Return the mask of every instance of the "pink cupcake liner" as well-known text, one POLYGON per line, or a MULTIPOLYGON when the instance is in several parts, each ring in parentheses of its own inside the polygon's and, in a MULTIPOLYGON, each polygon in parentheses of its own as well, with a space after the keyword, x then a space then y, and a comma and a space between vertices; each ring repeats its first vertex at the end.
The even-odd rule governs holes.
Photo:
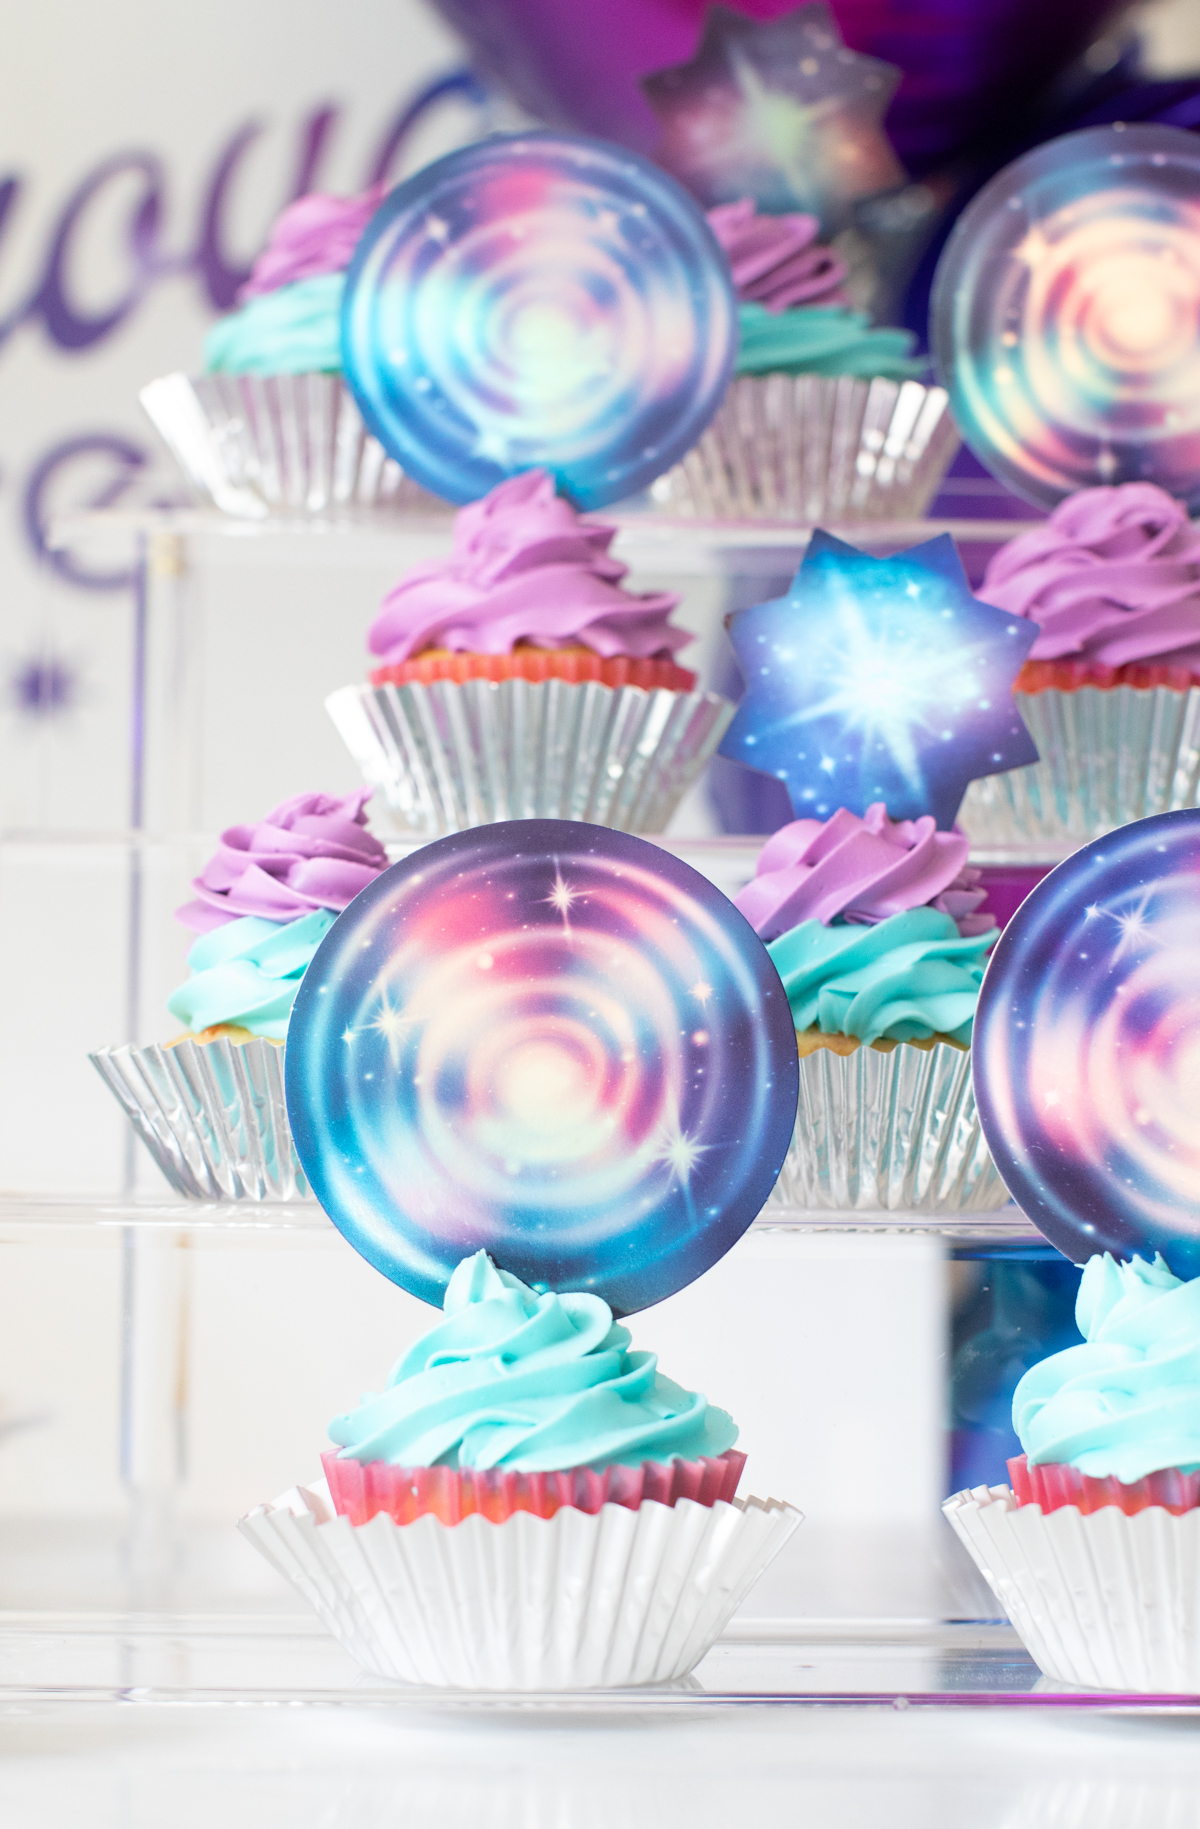
POLYGON ((1086 686, 1107 689, 1128 685, 1139 690, 1151 690, 1161 687, 1185 693, 1200 683, 1200 666, 1160 659, 1126 663, 1116 666, 1091 660, 1061 658, 1048 661, 1025 661, 1013 689, 1020 693, 1035 694, 1043 690, 1075 691, 1086 686))
POLYGON ((549 1520, 564 1506, 595 1515, 608 1502, 636 1511, 646 1500, 669 1506, 684 1498, 709 1508, 719 1502, 732 1502, 747 1456, 733 1448, 718 1457, 643 1463, 638 1467, 615 1465, 599 1469, 582 1467, 550 1472, 527 1472, 499 1469, 409 1468, 339 1457, 335 1449, 321 1456, 335 1511, 358 1527, 382 1511, 402 1526, 430 1513, 449 1526, 477 1514, 497 1524, 522 1510, 549 1520))
POLYGON ((1188 1473, 1176 1468, 1156 1471, 1128 1485, 1111 1476, 1100 1478, 1085 1475, 1072 1465, 1052 1463, 1030 1466, 1024 1454, 1007 1462, 1012 1488, 1018 1506, 1037 1504, 1045 1514, 1070 1505, 1086 1515, 1113 1505, 1129 1516, 1156 1506, 1177 1516, 1200 1507, 1200 1472, 1188 1473))

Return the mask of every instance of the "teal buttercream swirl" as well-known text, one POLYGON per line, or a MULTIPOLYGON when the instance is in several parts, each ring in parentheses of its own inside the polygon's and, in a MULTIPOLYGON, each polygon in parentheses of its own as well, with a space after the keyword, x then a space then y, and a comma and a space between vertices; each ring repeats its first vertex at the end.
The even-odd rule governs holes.
POLYGON ((217 927, 196 941, 187 956, 192 976, 167 999, 167 1008, 194 1033, 219 1024, 236 1024, 265 1039, 284 1040, 292 1007, 305 970, 336 916, 327 910, 318 910, 282 924, 255 916, 245 916, 217 927))
POLYGON ((459 1263, 446 1290, 443 1319, 398 1361, 382 1394, 365 1396, 356 1410, 334 1419, 328 1432, 345 1458, 416 1467, 439 1465, 538 1471, 720 1455, 734 1444, 738 1431, 729 1416, 659 1374, 654 1353, 629 1351, 630 1334, 595 1295, 538 1293, 494 1265, 483 1251, 459 1263))
POLYGON ((782 979, 798 1032, 815 1026, 826 1034, 840 1033, 868 1043, 878 1040, 911 1041, 942 1034, 964 1045, 969 1043, 988 950, 998 936, 998 929, 963 938, 952 916, 931 907, 920 907, 891 916, 875 925, 825 924, 815 918, 804 922, 768 945, 768 951, 782 979))
POLYGON ((739 349, 734 372, 740 377, 777 373, 893 379, 924 378, 926 363, 912 357, 913 333, 898 328, 872 327, 866 314, 839 307, 804 307, 775 313, 756 303, 739 305, 739 349))
POLYGON ((341 271, 298 281, 257 297, 213 325, 205 340, 205 366, 208 371, 262 374, 291 374, 341 371, 340 315, 345 276, 341 271))
POLYGON ((1200 1468, 1200 1279, 1181 1283, 1157 1255, 1152 1265, 1138 1258, 1123 1263, 1106 1254, 1091 1257, 1085 1266, 1076 1302, 1076 1322, 1087 1343, 1054 1354, 1029 1369, 1015 1388, 1013 1423, 1030 1464, 1067 1463, 1085 1475, 1131 1483, 1168 1467, 1193 1472, 1200 1468))

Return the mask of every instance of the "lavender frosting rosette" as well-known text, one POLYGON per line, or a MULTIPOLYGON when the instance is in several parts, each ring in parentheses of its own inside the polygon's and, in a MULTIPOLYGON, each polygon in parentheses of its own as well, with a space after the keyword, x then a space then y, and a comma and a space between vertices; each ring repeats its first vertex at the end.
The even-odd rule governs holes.
POLYGON ((637 832, 660 832, 719 741, 734 711, 725 699, 696 689, 696 677, 674 658, 693 637, 669 621, 679 598, 666 592, 635 593, 626 586, 627 568, 610 552, 615 527, 578 514, 543 470, 533 470, 505 481, 456 515, 450 555, 411 569, 387 595, 367 639, 375 664, 367 685, 343 687, 325 704, 366 779, 380 788, 401 827, 430 837, 497 820, 536 817, 581 819, 637 832))
POLYGON ((1200 529, 1189 520, 1186 508, 1153 483, 1136 482, 1081 491, 1063 500, 1042 526, 1007 543, 991 559, 979 592, 981 599, 1040 624, 1021 683, 1033 690, 1040 678, 1064 690, 1075 684, 1118 684, 1100 671, 1117 671, 1132 663, 1158 663, 1200 679, 1200 529), (1036 663, 1064 660, 1076 664, 1048 675, 1036 663))
POLYGON ((579 515, 557 491, 548 473, 535 469, 501 483, 482 499, 457 512, 450 556, 413 567, 386 596, 368 634, 368 647, 379 663, 373 681, 428 649, 510 656, 518 646, 549 650, 584 647, 601 657, 670 658, 694 638, 668 621, 680 598, 667 592, 636 594, 624 587, 628 569, 609 550, 616 531, 614 525, 579 515))
POLYGON ((764 940, 782 979, 797 1028, 801 1073, 796 1130, 771 1206, 986 1211, 1008 1200, 982 1137, 971 1088, 969 1042, 987 955, 998 934, 962 833, 937 831, 932 816, 894 822, 878 802, 862 817, 841 808, 827 821, 800 819, 780 829, 764 845, 754 877, 734 901, 764 940))
POLYGON ((1037 765, 972 783, 963 803, 962 822, 975 837, 1084 841, 1140 817, 1196 804, 1200 781, 1200 528, 1189 521, 1185 507, 1154 484, 1136 482, 1081 491, 1060 503, 1042 526, 1009 542, 993 556, 978 593, 983 600, 1038 623, 1040 631, 1017 681, 1016 702, 1041 754, 1037 765))
POLYGON ((944 390, 924 386, 925 363, 913 358, 914 337, 906 330, 872 325, 866 313, 850 308, 845 292, 846 262, 820 241, 815 217, 759 214, 749 198, 710 210, 707 219, 728 260, 738 299, 739 348, 733 381, 718 416, 680 466, 653 486, 653 495, 665 506, 721 518, 868 518, 922 514, 957 444, 944 390))
POLYGON ((100 1049, 90 1057, 172 1186, 185 1195, 206 1200, 296 1198, 308 1192, 292 1146, 282 1080, 282 1056, 291 1010, 304 973, 338 913, 388 865, 385 849, 365 827, 369 788, 343 796, 307 792, 287 800, 256 823, 230 827, 192 886, 196 896, 177 912, 181 921, 199 935, 187 956, 191 974, 168 998, 167 1007, 188 1031, 168 1045, 100 1049))

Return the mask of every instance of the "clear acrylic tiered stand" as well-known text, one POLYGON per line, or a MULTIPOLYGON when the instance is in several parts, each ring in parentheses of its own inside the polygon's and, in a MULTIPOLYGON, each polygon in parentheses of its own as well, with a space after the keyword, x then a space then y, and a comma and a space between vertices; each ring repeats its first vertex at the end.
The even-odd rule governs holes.
MULTIPOLYGON (((467 1712, 509 1707, 506 1697, 411 1690, 365 1678, 313 1619, 228 1595, 174 1514, 188 1451, 193 1284, 213 1251, 333 1253, 347 1249, 315 1202, 203 1204, 172 1195, 86 1063, 88 1046, 147 1039, 170 988, 181 979, 187 942, 169 918, 221 827, 252 811, 237 799, 239 745, 256 745, 257 779, 279 781, 278 798, 346 763, 335 734, 295 713, 361 671, 363 630, 383 588, 412 564, 447 549, 449 517, 245 523, 199 510, 74 516, 52 530, 59 548, 134 552, 133 581, 121 631, 123 752, 106 760, 112 780, 99 813, 77 778, 38 824, 10 824, 0 836, 0 961, 12 961, 14 1033, 31 1033, 4 1091, 9 1137, 0 1185, 0 1262, 28 1264, 30 1248, 89 1267, 115 1290, 120 1466, 127 1515, 83 1533, 12 1530, 0 1590, 0 1699, 374 1707, 467 1712), (346 606, 314 645, 293 613, 301 579, 346 606), (52 915, 64 900, 87 909, 95 942, 76 960, 52 915), (74 1014, 43 1036, 37 1015, 49 973, 74 1014), (288 642, 316 652, 274 662, 288 642)), ((842 1613, 835 1550, 817 1543, 802 1607, 751 1602, 689 1680, 666 1689, 522 1698, 522 1707, 580 1713, 876 1701, 921 1706, 1200 1709, 1200 1699, 1064 1692, 1045 1681, 938 1528, 931 1519, 932 1560, 945 1565, 919 1610, 842 1613)), ((620 513, 616 550, 640 580, 677 580, 694 603, 700 672, 711 668, 732 581, 746 602, 795 570, 809 530, 761 523, 730 528, 620 513)), ((785 1250, 789 1240, 911 1240, 973 1255, 1038 1254, 1043 1242, 1011 1205, 992 1215, 918 1215, 767 1208, 750 1234, 785 1250)), ((1021 529, 1013 520, 962 520, 830 529, 872 551, 896 550, 947 531, 977 557, 1021 529)), ((760 840, 681 832, 660 841, 730 893, 751 875, 760 840)), ((1011 846, 972 858, 998 864, 1055 863, 1047 852, 1011 846)), ((0 1444, 29 1421, 0 1415, 0 1444)))

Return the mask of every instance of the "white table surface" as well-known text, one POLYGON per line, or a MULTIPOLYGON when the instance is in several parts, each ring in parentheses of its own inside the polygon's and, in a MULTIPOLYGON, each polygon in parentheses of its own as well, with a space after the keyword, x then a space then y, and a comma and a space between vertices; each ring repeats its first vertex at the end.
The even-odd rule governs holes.
POLYGON ((1200 1822, 1200 1722, 1194 1717, 1053 1716, 1022 1711, 843 1708, 696 1712, 686 1718, 639 1715, 588 1721, 508 1713, 477 1720, 415 1719, 364 1708, 246 1710, 39 1703, 0 1711, 0 1822, 16 1829, 257 1829, 276 1824, 298 1829, 564 1829, 728 1829, 731 1824, 811 1825, 817 1829, 1108 1829, 1190 1829, 1200 1822))

